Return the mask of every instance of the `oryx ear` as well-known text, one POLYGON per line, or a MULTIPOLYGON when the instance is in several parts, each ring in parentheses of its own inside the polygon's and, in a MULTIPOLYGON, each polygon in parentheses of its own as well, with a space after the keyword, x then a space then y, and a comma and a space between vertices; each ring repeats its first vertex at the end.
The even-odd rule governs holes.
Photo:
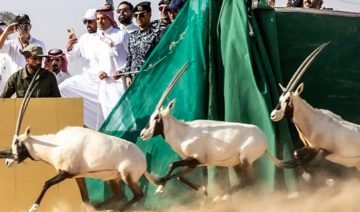
POLYGON ((304 88, 304 83, 301 83, 298 87, 295 92, 295 94, 300 95, 302 92, 304 88))
POLYGON ((162 105, 160 108, 160 111, 164 110, 164 107, 162 105))
POLYGON ((286 89, 279 83, 279 86, 284 93, 286 89))
POLYGON ((168 104, 167 108, 169 111, 173 109, 175 105, 176 101, 176 99, 174 99, 168 104))
POLYGON ((31 125, 29 125, 25 131, 24 135, 25 135, 26 138, 28 138, 31 132, 31 125))

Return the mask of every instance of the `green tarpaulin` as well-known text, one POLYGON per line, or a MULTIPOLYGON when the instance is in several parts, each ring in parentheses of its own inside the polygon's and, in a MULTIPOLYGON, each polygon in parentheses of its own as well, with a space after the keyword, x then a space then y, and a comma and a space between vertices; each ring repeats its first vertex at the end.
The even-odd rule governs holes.
MULTIPOLYGON (((140 131, 147 124, 148 120, 163 92, 180 67, 188 61, 194 62, 177 84, 165 102, 165 104, 176 98, 176 106, 172 113, 176 118, 186 121, 198 119, 208 119, 255 124, 261 128, 267 136, 270 152, 280 158, 289 158, 292 153, 290 134, 285 121, 275 124, 270 121, 269 114, 277 103, 279 95, 276 83, 281 82, 280 62, 277 47, 277 38, 275 16, 274 10, 266 7, 261 10, 249 13, 245 1, 241 0, 198 0, 188 2, 156 48, 150 56, 140 72, 100 130, 102 132, 129 140, 137 144, 147 157, 148 171, 163 175, 168 171, 169 163, 181 159, 160 136, 145 142, 139 138, 140 131), (250 38, 248 15, 252 16, 250 22, 254 31, 254 36, 250 38)), ((165 207, 176 204, 188 204, 203 197, 196 193, 185 185, 173 180, 168 183, 164 193, 160 195, 154 195, 155 187, 142 177, 139 183, 146 196, 138 205, 152 208, 165 207)), ((291 171, 284 172, 278 169, 264 156, 255 163, 256 174, 258 181, 257 187, 265 194, 272 192, 276 186, 286 187, 291 190, 295 189, 294 178, 291 171)), ((198 184, 208 185, 211 191, 210 196, 214 196, 217 184, 224 188, 234 183, 233 173, 226 168, 209 167, 197 169, 186 177, 198 184)), ((104 182, 92 179, 87 180, 92 202, 99 202, 110 197, 111 193, 104 182)), ((132 197, 127 190, 128 197, 132 197)))

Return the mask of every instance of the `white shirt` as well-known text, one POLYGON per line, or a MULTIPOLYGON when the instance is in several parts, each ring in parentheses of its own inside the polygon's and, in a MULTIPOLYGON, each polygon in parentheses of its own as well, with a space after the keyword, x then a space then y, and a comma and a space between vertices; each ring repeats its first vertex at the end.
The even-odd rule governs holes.
POLYGON ((109 77, 103 80, 101 80, 99 90, 99 101, 102 107, 105 120, 126 90, 125 78, 123 77, 115 81, 111 76, 115 75, 115 72, 124 68, 126 64, 126 60, 128 51, 128 47, 130 35, 125 31, 115 28, 111 26, 111 27, 104 31, 98 30, 99 39, 94 45, 96 49, 96 56, 99 62, 99 71, 105 71, 109 77))
MULTIPOLYGON (((23 50, 23 47, 19 40, 19 38, 15 38, 17 39, 6 40, 1 50, 0 48, 0 53, 8 54, 10 56, 11 60, 11 73, 14 73, 21 69, 25 67, 26 63, 25 57, 21 54, 20 54, 19 50, 23 50)), ((30 36, 29 44, 36 44, 42 47, 43 52, 45 55, 45 46, 43 42, 38 40, 37 39, 30 36)))
POLYGON ((0 53, 0 75, 2 79, 0 81, 0 94, 1 94, 4 88, 7 81, 11 75, 11 58, 6 54, 0 53))
POLYGON ((129 33, 134 30, 139 28, 139 26, 138 26, 133 23, 129 24, 128 26, 126 26, 122 24, 119 25, 120 29, 121 30, 125 31, 129 33))
POLYGON ((71 51, 68 51, 65 49, 66 56, 68 60, 68 61, 72 62, 80 58, 82 58, 83 64, 82 73, 83 75, 87 75, 91 80, 97 80, 98 78, 98 73, 99 71, 98 66, 98 62, 95 56, 95 51, 94 44, 99 38, 96 32, 91 34, 87 33, 83 35, 82 35, 71 51))
POLYGON ((70 75, 69 73, 66 73, 62 71, 61 70, 58 74, 54 73, 57 80, 57 83, 58 85, 64 81, 71 76, 70 75))
POLYGON ((99 71, 104 71, 110 76, 114 75, 116 71, 123 69, 123 68, 126 63, 130 35, 126 31, 122 31, 118 29, 111 26, 111 27, 104 31, 98 29, 98 33, 99 38, 94 45, 96 49, 95 55, 99 62, 99 71), (101 40, 101 36, 102 37, 106 36, 105 41, 101 40))

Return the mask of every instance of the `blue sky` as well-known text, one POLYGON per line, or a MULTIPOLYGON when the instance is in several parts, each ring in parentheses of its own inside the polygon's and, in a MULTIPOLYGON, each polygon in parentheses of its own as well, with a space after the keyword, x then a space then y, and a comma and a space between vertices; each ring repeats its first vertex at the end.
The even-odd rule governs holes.
MULTIPOLYGON (((29 15, 33 26, 32 32, 31 34, 45 43, 47 50, 54 48, 59 48, 63 49, 66 45, 67 39, 67 28, 73 27, 78 37, 86 32, 85 27, 79 19, 85 12, 88 8, 97 8, 103 5, 105 1, 93 0, 11 0, 0 0, 0 11, 9 11, 15 14, 20 14, 24 13, 29 15)), ((347 11, 360 12, 360 0, 324 0, 324 6, 340 10, 347 11)), ((157 9, 159 0, 148 0, 152 2, 153 15, 153 19, 159 19, 159 13, 157 9)), ((78 73, 81 66, 81 62, 71 63, 69 69, 71 73, 78 73)), ((276 0, 276 6, 280 7, 284 6, 287 0, 276 0)), ((128 0, 135 5, 143 0, 128 0)), ((120 4, 120 0, 114 0, 114 4, 116 5, 120 4)))

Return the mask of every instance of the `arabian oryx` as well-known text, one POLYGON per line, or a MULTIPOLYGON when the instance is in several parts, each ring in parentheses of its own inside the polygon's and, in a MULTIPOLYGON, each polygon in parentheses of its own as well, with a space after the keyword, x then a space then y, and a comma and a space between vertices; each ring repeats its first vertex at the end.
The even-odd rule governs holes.
MULTIPOLYGON (((20 126, 27 106, 30 100, 31 94, 36 86, 36 83, 34 88, 26 93, 20 110, 14 137, 11 149, 13 154, 6 161, 7 167, 13 167, 29 158, 36 161, 43 161, 53 166, 59 174, 46 182, 38 198, 35 203, 29 211, 35 212, 39 206, 42 199, 45 193, 50 187, 63 181, 69 178, 75 178, 79 187, 83 202, 88 203, 89 199, 84 177, 95 178, 107 181, 111 187, 113 194, 112 198, 102 203, 95 205, 95 208, 100 208, 108 204, 119 201, 124 197, 120 189, 119 182, 121 179, 130 188, 134 195, 132 199, 119 209, 121 211, 129 207, 144 196, 137 183, 139 179, 143 174, 150 182, 155 183, 156 179, 147 172, 146 158, 142 151, 134 144, 125 140, 88 129, 79 127, 67 127, 55 134, 36 136, 30 134, 30 127, 27 128, 24 134, 19 135, 20 126)), ((29 88, 35 83, 31 82, 29 88)))
POLYGON ((349 167, 356 167, 360 172, 360 126, 346 121, 339 116, 327 110, 315 109, 304 100, 300 96, 304 88, 304 83, 300 84, 294 91, 296 85, 307 68, 317 55, 327 44, 324 44, 317 49, 306 59, 293 76, 286 88, 281 87, 283 92, 280 97, 278 106, 271 112, 271 119, 274 121, 279 121, 284 118, 290 118, 296 127, 300 137, 305 147, 295 152, 295 156, 299 159, 281 167, 288 168, 307 163, 301 160, 309 156, 309 154, 316 155, 315 159, 325 158, 329 161, 349 167))
POLYGON ((267 150, 268 148, 267 138, 261 129, 254 125, 238 123, 204 120, 197 120, 189 122, 180 121, 173 117, 170 112, 175 106, 175 99, 171 101, 165 109, 162 106, 165 100, 172 89, 183 73, 180 71, 170 84, 163 94, 154 111, 150 118, 148 125, 142 130, 140 135, 143 140, 148 140, 156 136, 161 135, 165 141, 171 145, 174 151, 181 156, 183 160, 172 163, 165 177, 160 178, 158 182, 163 184, 157 189, 157 193, 161 193, 167 181, 172 178, 171 174, 173 170, 179 167, 186 167, 175 177, 180 181, 188 185, 196 191, 204 191, 205 196, 207 196, 207 192, 204 187, 200 187, 185 179, 184 175, 190 172, 195 168, 199 166, 212 166, 233 167, 236 174, 239 180, 238 184, 228 189, 223 197, 217 196, 212 201, 227 200, 234 193, 242 188, 253 185, 254 179, 252 163, 265 153, 278 166, 281 162, 270 155, 267 150))

